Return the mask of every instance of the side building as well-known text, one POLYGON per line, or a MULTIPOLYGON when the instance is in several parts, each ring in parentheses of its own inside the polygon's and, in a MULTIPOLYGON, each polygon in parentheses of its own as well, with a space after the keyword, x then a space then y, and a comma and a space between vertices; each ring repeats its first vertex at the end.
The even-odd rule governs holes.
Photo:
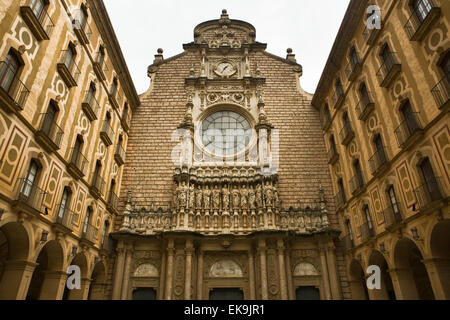
POLYGON ((102 0, 64 0, 58 1, 38 0, 2 1, 2 13, 0 17, 0 217, 0 299, 103 299, 108 295, 107 276, 110 272, 111 246, 109 235, 114 217, 117 213, 122 173, 132 113, 140 103, 104 5, 102 0), (66 290, 67 269, 71 265, 79 265, 82 279, 81 290, 66 290))
POLYGON ((450 212, 448 204, 450 192, 450 119, 449 115, 450 81, 450 47, 449 27, 450 2, 434 0, 394 1, 368 1, 352 0, 339 32, 312 103, 321 112, 324 137, 327 145, 329 166, 334 187, 337 210, 343 232, 341 239, 345 249, 347 272, 353 299, 450 299, 450 212), (380 266, 382 274, 382 290, 366 290, 367 268, 372 265, 380 266), (369 29, 365 20, 373 18, 374 12, 366 11, 372 3, 381 9, 381 28, 369 29))

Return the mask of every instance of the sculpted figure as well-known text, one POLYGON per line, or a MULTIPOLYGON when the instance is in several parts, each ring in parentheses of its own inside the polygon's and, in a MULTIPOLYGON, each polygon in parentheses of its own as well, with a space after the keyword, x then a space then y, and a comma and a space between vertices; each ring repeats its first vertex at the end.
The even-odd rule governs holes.
POLYGON ((212 196, 213 208, 215 210, 219 210, 220 208, 220 191, 217 184, 215 186, 212 192, 212 196))
POLYGON ((274 188, 273 194, 274 196, 274 204, 276 208, 280 208, 281 206, 281 202, 277 188, 274 188))
POLYGON ((188 188, 187 190, 186 182, 183 182, 181 186, 179 186, 178 191, 178 203, 179 209, 187 207, 186 206, 187 194, 188 188))
POLYGON ((242 186, 244 187, 241 190, 241 205, 242 209, 246 210, 248 207, 248 193, 249 193, 246 186, 242 186))
POLYGON ((264 194, 265 192, 266 207, 272 207, 273 203, 273 192, 272 187, 269 182, 267 182, 265 187, 264 194))
POLYGON ((201 210, 202 208, 202 192, 201 187, 202 186, 198 185, 196 190, 195 191, 195 206, 197 210, 201 210))
POLYGON ((230 192, 228 189, 227 185, 224 185, 222 189, 222 200, 223 208, 221 208, 225 211, 227 211, 229 210, 230 192))
POLYGON ((263 194, 261 185, 258 184, 257 188, 256 189, 256 203, 258 208, 262 208, 263 206, 263 194))
POLYGON ((233 207, 234 210, 239 210, 240 206, 240 193, 236 186, 234 186, 232 191, 233 207))
POLYGON ((211 206, 211 189, 210 191, 208 184, 207 186, 206 184, 205 189, 203 192, 203 198, 205 209, 209 210, 211 206))
POLYGON ((189 205, 189 209, 194 209, 195 201, 195 189, 193 184, 191 184, 189 188, 189 199, 188 203, 189 205))
POLYGON ((248 191, 248 203, 251 210, 255 209, 256 203, 256 195, 255 191, 254 186, 250 186, 249 190, 248 191))

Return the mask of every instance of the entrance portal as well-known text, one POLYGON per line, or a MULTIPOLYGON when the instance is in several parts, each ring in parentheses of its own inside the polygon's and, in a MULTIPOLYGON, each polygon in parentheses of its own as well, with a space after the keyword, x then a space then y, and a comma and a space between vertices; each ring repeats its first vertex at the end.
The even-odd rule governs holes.
POLYGON ((156 290, 152 288, 137 288, 137 289, 133 291, 133 295, 132 300, 156 300, 156 290))
POLYGON ((297 288, 296 293, 296 300, 320 300, 320 293, 318 289, 314 287, 308 286, 304 286, 306 287, 301 287, 297 288))
POLYGON ((244 295, 242 290, 241 289, 233 288, 220 288, 216 289, 212 289, 210 292, 209 296, 209 300, 244 300, 244 295))

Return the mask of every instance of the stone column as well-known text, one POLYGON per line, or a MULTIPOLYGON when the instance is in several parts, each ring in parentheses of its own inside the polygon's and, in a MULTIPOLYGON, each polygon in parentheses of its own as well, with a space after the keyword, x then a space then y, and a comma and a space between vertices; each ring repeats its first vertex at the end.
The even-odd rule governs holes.
POLYGON ((192 255, 194 250, 192 241, 193 240, 190 239, 186 240, 185 261, 186 261, 185 266, 185 300, 191 300, 191 296, 192 274, 192 255))
POLYGON ((128 295, 129 287, 130 272, 132 256, 133 254, 133 249, 131 244, 127 249, 125 263, 123 278, 121 297, 121 300, 127 300, 129 299, 128 295))
POLYGON ((268 300, 268 289, 267 274, 267 270, 266 249, 266 243, 265 239, 259 239, 258 248, 258 252, 260 257, 261 281, 261 294, 262 300, 268 300))
POLYGON ((25 300, 27 295, 32 276, 35 268, 37 264, 32 262, 26 261, 7 261, 4 267, 3 276, 1 280, 0 287, 0 300, 25 300))
POLYGON ((286 279, 286 272, 284 256, 284 244, 282 239, 279 239, 277 243, 279 262, 280 278, 281 299, 284 300, 288 300, 288 295, 286 279))
POLYGON ((66 272, 62 271, 47 271, 45 273, 43 282, 41 288, 40 293, 39 300, 62 300, 67 278, 68 276, 66 272))
POLYGON ((174 247, 174 240, 170 238, 168 245, 167 252, 167 256, 166 277, 166 281, 165 298, 166 300, 170 300, 172 299, 173 279, 173 268, 175 248, 174 247))
POLYGON ((393 284, 396 297, 399 300, 415 300, 419 299, 419 297, 413 276, 412 271, 408 269, 404 268, 405 269, 399 268, 393 268, 388 271, 391 277, 393 284))
POLYGON ((450 262, 448 259, 434 258, 429 259, 425 259, 422 261, 425 265, 436 300, 450 300, 450 262))
POLYGON ((120 300, 121 296, 121 290, 123 278, 123 272, 125 256, 125 251, 123 241, 120 241, 118 245, 116 250, 117 254, 115 270, 113 284, 112 300, 120 300))
POLYGON ((254 257, 254 253, 252 248, 250 248, 248 253, 249 257, 249 262, 248 260, 249 268, 249 272, 250 300, 256 300, 256 296, 255 291, 256 293, 255 286, 255 274, 254 257))
POLYGON ((287 266, 286 270, 287 274, 288 292, 289 296, 289 300, 295 300, 295 295, 293 285, 293 281, 291 268, 291 263, 290 254, 291 256, 290 249, 288 248, 286 248, 285 256, 286 260, 286 266, 287 266))
POLYGON ((322 277, 324 285, 325 294, 324 295, 326 300, 331 300, 331 295, 330 282, 328 269, 327 265, 326 254, 326 249, 324 248, 320 248, 320 255, 322 271, 322 277))
POLYGON ((197 299, 202 301, 203 295, 203 252, 201 248, 201 246, 198 250, 198 259, 197 282, 197 299))
POLYGON ((340 281, 337 268, 336 262, 335 247, 333 243, 329 243, 326 254, 327 258, 327 263, 329 274, 330 279, 332 296, 333 300, 341 300, 342 298, 340 288, 340 281))
POLYGON ((163 300, 164 298, 164 282, 166 270, 166 260, 167 258, 165 250, 162 254, 161 263, 161 267, 159 283, 158 298, 158 300, 163 300))

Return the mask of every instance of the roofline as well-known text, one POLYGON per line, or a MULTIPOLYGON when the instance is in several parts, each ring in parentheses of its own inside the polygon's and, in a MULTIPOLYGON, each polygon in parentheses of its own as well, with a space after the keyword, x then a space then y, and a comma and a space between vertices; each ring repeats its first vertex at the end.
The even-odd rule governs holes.
POLYGON ((137 108, 140 104, 140 100, 135 87, 118 40, 103 0, 88 0, 90 10, 103 40, 106 44, 108 49, 108 53, 121 81, 121 84, 132 108, 137 108))
POLYGON ((361 17, 365 11, 364 8, 366 8, 369 0, 351 0, 344 17, 329 56, 325 67, 318 84, 311 104, 319 110, 319 104, 322 103, 323 97, 327 92, 332 84, 336 73, 339 69, 340 62, 345 56, 346 50, 342 50, 348 46, 348 44, 353 37, 354 30, 359 25, 361 17))

